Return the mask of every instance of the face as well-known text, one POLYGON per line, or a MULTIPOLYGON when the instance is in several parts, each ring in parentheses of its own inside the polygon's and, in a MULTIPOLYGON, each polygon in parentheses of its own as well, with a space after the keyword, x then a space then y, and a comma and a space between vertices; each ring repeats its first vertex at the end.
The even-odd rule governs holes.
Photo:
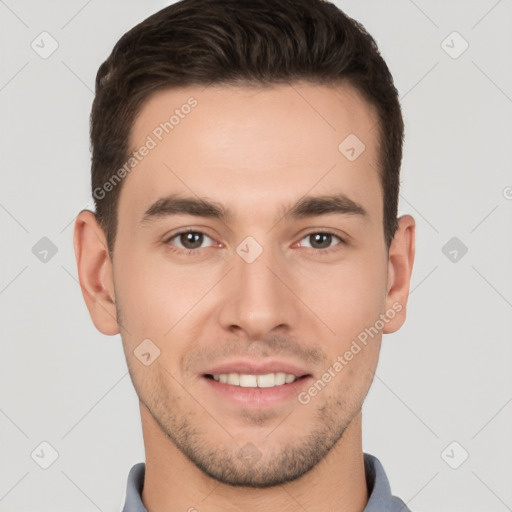
POLYGON ((115 311, 132 380, 144 409, 178 449, 206 474, 227 484, 263 487, 292 481, 308 471, 337 446, 345 430, 360 411, 377 364, 382 333, 395 331, 402 324, 408 278, 396 259, 389 258, 383 234, 383 201, 378 169, 378 133, 374 109, 347 85, 336 88, 299 83, 262 88, 230 87, 184 88, 158 92, 144 105, 132 128, 131 143, 140 158, 124 180, 118 206, 118 227, 111 278, 115 311))

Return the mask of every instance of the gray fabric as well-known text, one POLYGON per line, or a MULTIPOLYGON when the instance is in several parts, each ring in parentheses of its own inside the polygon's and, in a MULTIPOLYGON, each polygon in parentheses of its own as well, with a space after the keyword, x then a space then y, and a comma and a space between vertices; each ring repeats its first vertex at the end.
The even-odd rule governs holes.
MULTIPOLYGON (((379 460, 373 455, 365 453, 364 458, 365 469, 369 500, 363 512, 412 512, 399 497, 392 496, 389 483, 383 467, 379 460)), ((145 470, 145 463, 141 462, 134 465, 131 469, 128 476, 126 499, 122 512, 147 512, 142 502, 141 495, 143 487, 145 470)))
POLYGON ((369 500, 363 512, 412 512, 399 497, 392 496, 389 482, 383 467, 379 460, 373 455, 364 453, 364 461, 369 500))

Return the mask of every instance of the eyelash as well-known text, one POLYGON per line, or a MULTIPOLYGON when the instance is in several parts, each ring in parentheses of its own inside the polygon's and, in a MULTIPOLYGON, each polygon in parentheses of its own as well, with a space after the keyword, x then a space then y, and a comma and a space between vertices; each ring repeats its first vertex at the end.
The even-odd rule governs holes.
MULTIPOLYGON (((204 235, 213 240, 213 238, 208 236, 207 234, 199 230, 188 229, 176 233, 166 239, 164 243, 171 252, 182 254, 193 257, 199 255, 204 248, 192 249, 183 249, 177 248, 171 244, 171 241, 183 234, 191 233, 204 235)), ((322 256, 329 254, 334 251, 339 250, 338 245, 347 245, 347 242, 334 232, 327 230, 323 230, 321 231, 313 231, 306 234, 301 238, 301 240, 315 234, 322 234, 331 235, 340 240, 340 243, 327 249, 320 249, 310 248, 322 256)))

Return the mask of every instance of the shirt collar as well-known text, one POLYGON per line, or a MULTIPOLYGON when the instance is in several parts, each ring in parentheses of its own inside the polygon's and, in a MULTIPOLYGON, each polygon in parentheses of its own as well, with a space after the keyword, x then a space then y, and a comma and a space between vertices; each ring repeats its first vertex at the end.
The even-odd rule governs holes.
POLYGON ((364 461, 369 500, 363 512, 411 512, 410 510, 400 498, 392 495, 389 482, 384 469, 380 461, 374 456, 364 452, 364 461))
MULTIPOLYGON (((411 512, 400 498, 392 496, 389 482, 382 465, 376 457, 368 453, 364 453, 364 463, 369 500, 363 512, 411 512)), ((144 482, 145 468, 145 463, 141 462, 134 465, 129 472, 128 479, 125 505, 122 512, 148 512, 142 502, 142 491, 144 482)))

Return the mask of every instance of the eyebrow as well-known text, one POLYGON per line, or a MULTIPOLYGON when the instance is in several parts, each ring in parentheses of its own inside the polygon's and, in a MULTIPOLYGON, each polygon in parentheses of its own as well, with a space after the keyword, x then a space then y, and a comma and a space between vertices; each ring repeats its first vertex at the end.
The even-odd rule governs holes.
MULTIPOLYGON (((139 223, 143 225, 149 224, 154 220, 174 215, 187 215, 217 219, 227 223, 234 218, 233 213, 218 202, 192 197, 183 196, 178 194, 173 194, 156 200, 146 211, 139 223)), ((349 198, 344 194, 339 193, 338 194, 317 196, 304 196, 282 214, 276 221, 283 219, 290 220, 330 214, 357 216, 365 218, 369 217, 368 213, 362 205, 349 198)))

